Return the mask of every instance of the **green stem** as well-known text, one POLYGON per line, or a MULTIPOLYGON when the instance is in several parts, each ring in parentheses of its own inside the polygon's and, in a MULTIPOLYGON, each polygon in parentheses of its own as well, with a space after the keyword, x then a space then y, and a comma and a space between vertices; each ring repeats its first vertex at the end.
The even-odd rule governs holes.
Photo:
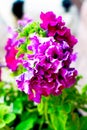
POLYGON ((39 127, 39 130, 42 130, 42 126, 44 122, 44 116, 42 116, 42 120, 39 127))
POLYGON ((53 127, 53 123, 52 125, 48 117, 48 108, 49 98, 52 98, 50 97, 45 98, 47 99, 44 104, 44 115, 46 123, 51 127, 49 128, 53 128, 53 130, 55 130, 54 125, 53 127))
POLYGON ((44 113, 45 119, 47 124, 49 124, 48 113, 48 105, 46 100, 44 107, 44 113))

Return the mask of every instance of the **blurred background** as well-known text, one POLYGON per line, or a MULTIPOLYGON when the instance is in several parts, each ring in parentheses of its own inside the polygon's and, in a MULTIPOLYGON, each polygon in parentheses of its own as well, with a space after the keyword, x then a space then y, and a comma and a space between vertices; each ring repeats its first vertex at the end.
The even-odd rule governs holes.
POLYGON ((45 12, 48 11, 53 11, 57 16, 61 15, 69 28, 71 28, 72 33, 78 38, 78 43, 75 47, 75 52, 77 52, 78 53, 77 58, 78 56, 76 63, 74 64, 75 66, 78 70, 79 74, 83 75, 83 79, 79 82, 82 82, 79 84, 83 84, 87 83, 87 45, 87 0, 42 0, 44 1, 38 0, 3 0, 1 1, 0 2, 0 62, 1 64, 5 64, 4 55, 5 57, 5 52, 4 47, 6 43, 8 35, 8 26, 12 26, 10 27, 15 28, 17 27, 17 22, 18 20, 23 18, 25 15, 34 20, 40 20, 39 17, 41 11, 45 12))

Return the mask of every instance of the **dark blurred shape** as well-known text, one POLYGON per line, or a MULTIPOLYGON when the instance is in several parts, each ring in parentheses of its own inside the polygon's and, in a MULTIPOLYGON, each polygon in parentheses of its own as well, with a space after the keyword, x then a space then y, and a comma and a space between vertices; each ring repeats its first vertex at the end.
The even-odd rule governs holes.
POLYGON ((35 124, 33 128, 33 130, 39 130, 39 126, 40 128, 39 124, 35 124))
POLYGON ((68 12, 70 8, 72 5, 72 4, 71 0, 62 0, 62 5, 64 8, 66 12, 68 12))
POLYGON ((82 117, 83 116, 81 112, 77 109, 75 109, 74 112, 78 114, 79 117, 82 117))
POLYGON ((17 0, 13 3, 12 8, 12 13, 19 19, 21 19, 24 13, 23 9, 24 1, 25 0, 17 0))

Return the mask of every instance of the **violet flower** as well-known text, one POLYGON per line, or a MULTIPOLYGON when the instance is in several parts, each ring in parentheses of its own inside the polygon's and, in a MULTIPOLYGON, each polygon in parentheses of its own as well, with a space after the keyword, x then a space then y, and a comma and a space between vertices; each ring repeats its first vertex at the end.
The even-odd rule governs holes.
POLYGON ((18 49, 17 49, 20 44, 24 43, 25 39, 26 38, 23 38, 17 39, 18 33, 11 30, 13 29, 9 28, 9 33, 11 34, 8 39, 7 43, 5 47, 6 53, 5 58, 7 67, 13 71, 16 71, 18 67, 18 66, 21 62, 22 58, 23 55, 21 55, 17 60, 16 55, 18 53, 18 49))
POLYGON ((28 87, 28 89, 27 94, 29 95, 29 99, 34 101, 38 103, 40 103, 40 102, 42 95, 47 96, 51 94, 54 95, 59 95, 62 91, 62 89, 67 88, 71 86, 75 83, 77 74, 77 72, 74 68, 70 68, 70 63, 73 61, 72 58, 70 58, 72 54, 72 50, 68 44, 64 42, 60 43, 56 42, 52 37, 44 38, 43 37, 43 42, 42 42, 41 38, 37 36, 33 36, 29 45, 28 48, 28 49, 32 50, 31 49, 35 52, 32 54, 27 54, 27 56, 28 60, 24 60, 23 63, 24 67, 27 69, 28 73, 30 69, 31 70, 33 71, 33 74, 31 78, 28 78, 26 81, 26 78, 22 79, 23 75, 20 75, 17 79, 18 88, 20 88, 23 92, 27 85, 28 87), (67 61, 67 68, 65 63, 66 63, 67 61), (21 86, 20 83, 19 83, 21 80, 21 86), (64 63, 65 60, 66 62, 64 63), (69 60, 69 64, 68 62, 69 60), (31 48, 30 47, 31 45, 31 48))
POLYGON ((76 52, 74 55, 73 50, 73 46, 77 43, 77 39, 71 34, 70 29, 69 29, 65 26, 65 22, 62 21, 62 17, 61 16, 57 17, 56 16, 53 12, 48 12, 46 13, 41 13, 40 17, 42 21, 43 22, 39 25, 41 26, 36 27, 36 23, 34 28, 34 24, 30 24, 27 22, 28 26, 24 25, 22 25, 23 27, 22 31, 24 31, 22 36, 21 38, 21 33, 20 31, 17 35, 13 35, 13 37, 9 39, 8 40, 6 47, 7 54, 6 55, 6 62, 8 67, 13 71, 17 71, 17 68, 20 68, 19 64, 20 65, 26 70, 24 71, 22 70, 21 74, 17 76, 16 80, 19 90, 23 91, 27 94, 28 94, 30 100, 32 100, 35 102, 40 103, 41 99, 42 96, 57 95, 61 94, 63 89, 68 88, 74 85, 76 81, 77 71, 76 69, 71 67, 71 63, 76 60, 76 52), (20 51, 21 52, 20 49, 24 49, 24 53, 23 54, 22 52, 17 59, 17 55, 20 51), (40 35, 40 30, 42 34, 43 31, 45 30, 47 34, 44 36, 40 35), (27 36, 26 31, 28 32, 29 30, 29 34, 27 36), (30 31, 30 29, 33 29, 33 31, 30 31))
POLYGON ((55 14, 52 12, 48 12, 46 13, 41 13, 40 17, 42 21, 41 25, 40 23, 41 28, 42 28, 47 31, 47 35, 49 36, 53 36, 55 39, 56 40, 62 42, 60 41, 65 41, 70 45, 68 46, 72 47, 77 43, 77 39, 71 34, 70 29, 69 29, 65 26, 65 22, 62 21, 62 17, 60 16, 56 18, 55 14))
POLYGON ((30 22, 33 20, 29 19, 25 14, 22 20, 18 20, 18 24, 19 26, 23 26, 23 27, 30 23, 30 22))

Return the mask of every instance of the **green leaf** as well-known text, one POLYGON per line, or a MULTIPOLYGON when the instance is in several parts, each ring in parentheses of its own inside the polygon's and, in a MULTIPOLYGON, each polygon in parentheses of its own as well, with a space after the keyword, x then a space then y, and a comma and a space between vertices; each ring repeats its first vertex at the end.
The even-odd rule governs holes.
POLYGON ((4 96, 5 92, 4 88, 5 84, 3 81, 0 81, 0 96, 4 96))
POLYGON ((14 113, 8 113, 10 114, 6 114, 3 119, 4 119, 5 123, 8 124, 14 120, 15 120, 16 116, 14 113))
POLYGON ((79 118, 77 113, 70 113, 70 115, 68 115, 68 119, 66 123, 66 130, 80 130, 80 123, 79 118))
POLYGON ((8 113, 9 113, 10 109, 10 107, 8 107, 8 106, 4 104, 0 104, 0 116, 2 119, 4 115, 8 113))
POLYGON ((22 43, 18 49, 19 50, 17 56, 17 57, 21 56, 19 55, 22 54, 26 52, 27 50, 27 43, 24 43, 23 45, 22 43))
POLYGON ((5 82, 1 81, 0 82, 0 88, 2 88, 5 84, 5 82))
POLYGON ((20 64, 18 68, 16 72, 15 70, 12 74, 12 76, 17 76, 26 71, 26 69, 21 65, 20 64))
POLYGON ((50 114, 52 126, 54 130, 66 130, 65 127, 65 126, 67 119, 67 115, 64 113, 65 112, 60 110, 59 113, 55 113, 57 112, 50 114))
POLYGON ((20 98, 19 98, 15 100, 13 104, 13 112, 17 114, 21 114, 23 110, 23 106, 22 102, 20 98))
POLYGON ((64 103, 63 106, 66 113, 70 113, 71 112, 72 104, 68 103, 64 103))
POLYGON ((25 27, 23 29, 21 33, 20 31, 20 36, 18 37, 28 37, 29 35, 34 33, 34 32, 38 34, 40 36, 46 36, 46 32, 42 29, 41 28, 38 22, 34 22, 30 24, 29 24, 25 27))
POLYGON ((15 130, 31 130, 29 129, 33 128, 34 124, 37 120, 37 116, 36 115, 32 115, 29 117, 30 118, 26 120, 21 122, 16 128, 15 130))
POLYGON ((82 92, 83 96, 85 93, 87 96, 87 83, 84 87, 83 85, 82 92))
POLYGON ((5 125, 5 123, 3 119, 0 119, 0 129, 4 127, 5 125))
POLYGON ((78 75, 76 78, 76 83, 74 84, 78 84, 78 81, 84 77, 82 75, 78 75))
POLYGON ((83 116, 85 117, 81 117, 80 120, 80 130, 87 130, 87 116, 83 116))
POLYGON ((20 115, 21 121, 23 121, 29 118, 31 114, 32 113, 27 112, 29 111, 25 111, 20 115))

